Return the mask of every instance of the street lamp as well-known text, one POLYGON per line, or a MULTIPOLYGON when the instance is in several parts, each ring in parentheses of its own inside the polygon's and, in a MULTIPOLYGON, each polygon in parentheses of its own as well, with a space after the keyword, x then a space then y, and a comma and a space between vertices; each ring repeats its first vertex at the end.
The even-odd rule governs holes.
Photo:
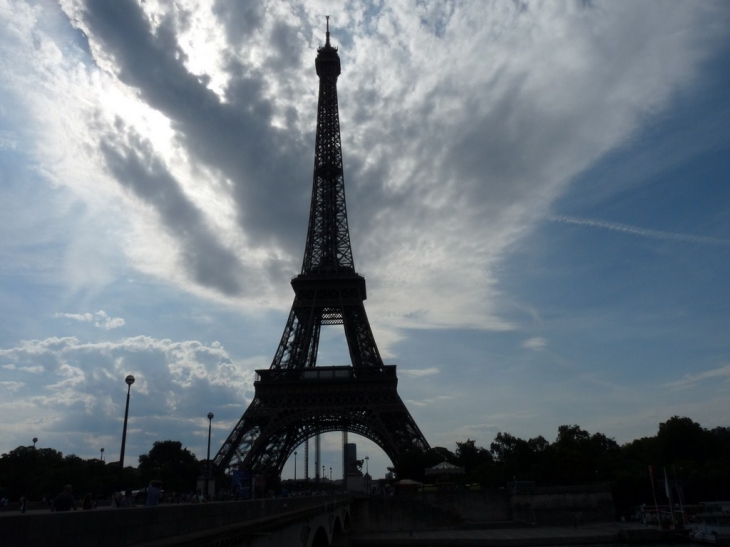
POLYGON ((325 465, 322 465, 322 478, 323 482, 326 477, 325 472, 325 465))
POLYGON ((211 438, 212 420, 214 417, 214 413, 210 412, 206 415, 209 420, 208 445, 207 448, 207 462, 206 485, 205 483, 206 491, 206 496, 210 495, 209 494, 209 488, 210 466, 210 448, 211 438))
POLYGON ((294 454, 295 458, 294 469, 294 479, 295 485, 296 487, 296 483, 297 477, 296 479, 297 465, 297 451, 295 451, 294 454))
POLYGON ((332 482, 332 467, 330 467, 330 482, 332 482))
POLYGON ((124 419, 123 430, 122 442, 120 456, 120 466, 119 470, 120 478, 123 471, 124 458, 126 441, 126 433, 127 429, 128 415, 130 396, 131 385, 136 381, 133 375, 129 375, 125 378, 125 382, 128 386, 128 389, 126 401, 125 415, 124 419))
POLYGON ((33 442, 33 446, 34 450, 36 448, 36 444, 38 440, 37 436, 36 438, 35 436, 32 440, 33 442))
POLYGON ((100 450, 100 459, 103 463, 103 456, 105 449, 102 447, 100 450))

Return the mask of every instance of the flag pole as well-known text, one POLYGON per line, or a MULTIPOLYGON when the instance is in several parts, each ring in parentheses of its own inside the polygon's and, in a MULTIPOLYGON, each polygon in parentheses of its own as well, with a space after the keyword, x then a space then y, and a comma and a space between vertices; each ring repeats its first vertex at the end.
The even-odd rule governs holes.
POLYGON ((676 523, 674 515, 672 497, 670 488, 668 483, 668 479, 665 466, 663 466, 664 475, 665 481, 665 493, 667 497, 669 502, 669 506, 672 519, 672 525, 676 531, 676 523))
POLYGON ((649 465, 649 470, 653 496, 657 518, 657 522, 660 529, 661 529, 661 520, 659 512, 659 508, 657 503, 656 496, 655 488, 654 484, 653 465, 649 465))
POLYGON ((682 515, 683 527, 686 528, 687 524, 686 515, 683 508, 682 493, 679 489, 676 470, 676 467, 673 463, 673 467, 675 482, 675 488, 677 488, 677 492, 679 501, 680 509, 682 515))

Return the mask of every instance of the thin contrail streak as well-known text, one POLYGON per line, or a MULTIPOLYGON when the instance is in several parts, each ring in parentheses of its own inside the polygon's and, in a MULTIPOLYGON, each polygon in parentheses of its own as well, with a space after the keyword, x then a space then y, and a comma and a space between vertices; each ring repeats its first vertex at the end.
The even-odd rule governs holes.
POLYGON ((550 221, 603 228, 639 236, 665 240, 707 244, 726 246, 730 246, 730 240, 710 237, 646 229, 629 225, 595 220, 564 216, 550 216, 546 218, 550 221))

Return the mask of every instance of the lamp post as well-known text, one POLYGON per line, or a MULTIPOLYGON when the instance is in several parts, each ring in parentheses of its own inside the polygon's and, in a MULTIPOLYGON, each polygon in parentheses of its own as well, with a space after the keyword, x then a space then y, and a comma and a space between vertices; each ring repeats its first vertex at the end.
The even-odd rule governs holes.
POLYGON ((209 420, 208 442, 207 451, 207 469, 205 487, 206 491, 205 493, 207 497, 209 494, 209 488, 210 466, 210 448, 211 438, 212 420, 214 417, 214 413, 210 412, 206 415, 209 420))
POLYGON ((295 451, 294 454, 295 458, 294 469, 294 477, 295 487, 296 485, 297 476, 296 478, 297 469, 297 451, 295 451))
POLYGON ((125 382, 128 386, 128 389, 126 401, 125 415, 124 420, 122 441, 120 455, 120 466, 119 470, 120 478, 123 471, 124 458, 126 441, 126 435, 128 419, 128 415, 130 396, 131 385, 135 382, 134 376, 129 375, 125 378, 125 382))
POLYGON ((32 440, 33 442, 33 446, 34 450, 36 448, 36 444, 38 440, 37 436, 36 438, 35 436, 32 440))
POLYGON ((323 483, 325 478, 326 478, 325 471, 325 465, 322 465, 322 479, 323 483))
POLYGON ((100 459, 103 463, 103 456, 105 449, 102 447, 100 450, 100 459))
POLYGON ((332 467, 328 468, 330 469, 330 482, 332 482, 332 467))

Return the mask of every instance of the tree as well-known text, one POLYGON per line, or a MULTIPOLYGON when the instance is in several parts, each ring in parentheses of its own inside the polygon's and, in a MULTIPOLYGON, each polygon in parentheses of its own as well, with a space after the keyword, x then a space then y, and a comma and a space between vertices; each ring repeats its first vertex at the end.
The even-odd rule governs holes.
POLYGON ((498 432, 494 440, 490 445, 490 450, 494 457, 498 462, 505 463, 514 459, 517 454, 520 450, 521 446, 524 441, 508 433, 498 432))
POLYGON ((186 492, 194 490, 197 478, 200 472, 200 465, 195 455, 186 448, 182 448, 182 443, 178 441, 167 440, 165 441, 156 441, 148 454, 139 456, 139 465, 138 470, 140 478, 145 484, 152 480, 158 480, 162 481, 164 489, 169 492, 186 492))
POLYGON ((465 469, 465 474, 462 480, 467 483, 493 483, 497 472, 492 455, 487 449, 477 446, 474 440, 467 439, 464 443, 456 442, 457 447, 455 455, 457 464, 465 469))
POLYGON ((660 423, 656 439, 659 459, 658 463, 665 465, 680 461, 704 461, 711 456, 712 434, 704 429, 699 424, 686 417, 673 416, 665 422, 660 423))
POLYGON ((20 446, 0 457, 0 484, 6 489, 6 493, 11 500, 17 500, 22 495, 27 494, 30 499, 39 499, 44 495, 55 495, 65 483, 64 462, 62 453, 50 448, 37 449, 31 446, 20 446))
POLYGON ((536 439, 531 447, 529 442, 508 433, 499 432, 490 446, 490 450, 494 458, 497 462, 501 471, 501 481, 504 482, 514 480, 536 480, 536 471, 537 463, 533 446, 540 446, 543 444, 536 439))
POLYGON ((577 425, 560 425, 556 442, 552 446, 554 450, 553 457, 554 481, 563 484, 583 484, 612 480, 614 476, 614 467, 620 458, 619 447, 616 441, 600 433, 591 434, 577 425))
MULTIPOLYGON (((425 451, 414 448, 403 453, 399 458, 398 462, 395 466, 387 468, 395 473, 396 478, 401 479, 410 479, 423 482, 427 479, 425 475, 425 469, 444 461, 444 453, 450 454, 449 450, 439 447, 435 447, 425 451)), ((453 454, 451 458, 453 461, 453 454)))

